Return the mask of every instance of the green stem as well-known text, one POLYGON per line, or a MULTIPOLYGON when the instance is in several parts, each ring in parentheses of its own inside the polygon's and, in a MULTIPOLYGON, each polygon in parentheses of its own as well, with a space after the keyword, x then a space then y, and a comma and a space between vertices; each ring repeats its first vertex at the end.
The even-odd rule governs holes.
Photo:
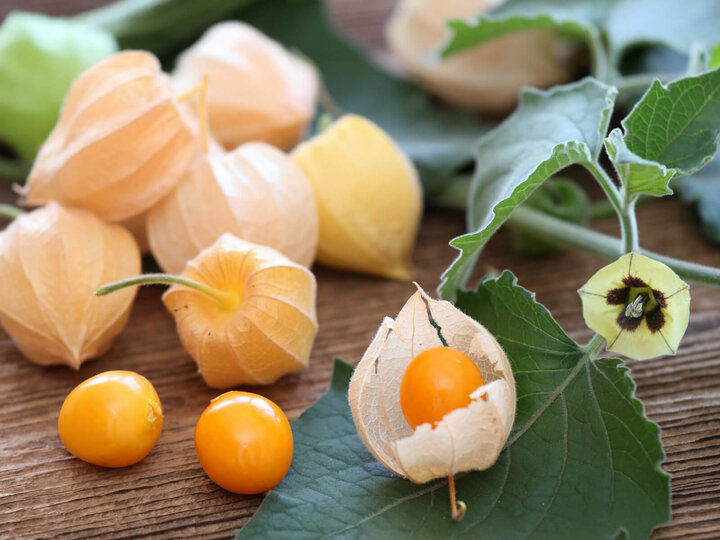
POLYGON ((470 174, 456 177, 444 185, 438 193, 434 196, 432 201, 434 205, 444 208, 466 210, 468 202, 468 197, 473 176, 470 174))
POLYGON ((634 208, 634 199, 621 194, 620 191, 607 173, 596 161, 583 164, 585 168, 594 176, 603 189, 610 203, 615 210, 620 221, 623 246, 626 253, 639 250, 638 243, 638 234, 637 225, 634 208))
MULTIPOLYGON (((593 220, 608 217, 616 213, 614 207, 607 198, 593 203, 590 206, 590 219, 593 220)), ((648 196, 639 196, 636 201, 636 206, 642 204, 649 202, 656 199, 656 197, 648 196)))
POLYGON ((602 43, 600 36, 596 36, 593 38, 591 37, 588 42, 591 58, 592 68, 591 72, 594 77, 602 82, 606 82, 610 79, 609 60, 607 53, 602 43))
POLYGON ((642 92, 646 91, 653 82, 657 80, 664 84, 678 78, 681 74, 640 73, 639 73, 634 75, 620 76, 613 83, 618 89, 619 94, 627 95, 629 93, 642 92))
MULTIPOLYGON (((594 255, 603 259, 614 260, 626 253, 624 241, 556 218, 526 207, 522 206, 515 209, 507 222, 508 226, 524 232, 557 247, 576 250, 594 255)), ((720 287, 720 269, 677 259, 639 248, 638 253, 645 255, 665 264, 675 271, 679 276, 685 279, 720 287)))
POLYGON ((639 239, 637 223, 635 212, 635 198, 628 198, 626 196, 621 217, 621 227, 625 253, 635 252, 639 252, 639 239))
POLYGON ((23 210, 12 205, 0 203, 0 218, 4 218, 9 220, 13 220, 25 213, 23 210))
POLYGON ((130 286, 156 284, 181 285, 203 293, 214 299, 219 303, 223 305, 228 305, 232 303, 233 296, 222 291, 193 280, 168 274, 156 273, 154 274, 147 274, 125 279, 102 286, 94 293, 98 296, 103 296, 130 286))

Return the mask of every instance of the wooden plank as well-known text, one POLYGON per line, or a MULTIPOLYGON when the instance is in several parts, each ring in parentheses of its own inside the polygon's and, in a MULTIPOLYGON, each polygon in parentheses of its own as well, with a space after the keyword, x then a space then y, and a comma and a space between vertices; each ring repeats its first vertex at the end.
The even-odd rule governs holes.
MULTIPOLYGON (((204 474, 193 452, 193 426, 208 401, 219 393, 204 385, 193 363, 179 345, 172 320, 160 302, 160 289, 141 290, 128 326, 108 354, 75 372, 62 368, 42 369, 26 361, 0 330, 0 538, 187 537, 229 537, 251 517, 262 498, 232 495, 218 488, 204 474), (56 432, 57 413, 66 394, 83 379, 108 369, 127 369, 141 372, 155 384, 165 410, 165 428, 156 449, 141 464, 121 470, 99 469, 71 457, 64 449, 56 432)), ((665 468, 672 473, 673 522, 653 533, 656 539, 713 538, 720 532, 720 290, 694 284, 690 325, 677 357, 629 363, 650 417, 661 424, 667 457, 665 468)), ((309 368, 266 388, 253 388, 277 402, 292 420, 314 402, 328 386, 333 357, 338 356, 356 364, 384 315, 395 315, 413 289, 409 283, 393 282, 316 268, 319 286, 318 305, 320 330, 309 368)), ((575 340, 587 340, 591 334, 582 321, 580 301, 575 291, 603 263, 573 252, 538 258, 523 258, 509 252, 507 236, 503 231, 492 240, 481 261, 481 268, 513 269, 522 285, 533 290, 575 340)), ((700 238, 694 214, 676 200, 662 200, 639 207, 642 246, 675 256, 720 267, 720 251, 700 238)), ((426 215, 414 260, 418 282, 429 291, 435 289, 441 272, 456 254, 446 241, 464 231, 461 213, 433 210, 426 215)), ((382 41, 379 23, 388 11, 389 0, 338 0, 333 3, 333 15, 365 43, 376 46, 382 41)), ((83 0, 55 4, 47 0, 2 3, 0 15, 13 6, 71 11, 98 2, 83 0)), ((617 234, 616 220, 609 218, 593 224, 600 231, 617 234)), ((0 200, 11 200, 10 192, 3 187, 0 200)))

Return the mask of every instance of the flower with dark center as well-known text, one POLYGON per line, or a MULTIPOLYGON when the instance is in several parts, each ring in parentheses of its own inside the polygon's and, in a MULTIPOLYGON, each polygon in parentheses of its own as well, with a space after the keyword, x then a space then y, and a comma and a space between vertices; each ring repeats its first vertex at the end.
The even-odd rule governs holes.
POLYGON ((607 351, 617 352, 631 358, 640 360, 668 354, 675 354, 687 327, 689 316, 690 299, 689 286, 677 276, 673 270, 658 261, 635 253, 629 253, 595 273, 579 291, 583 307, 583 315, 588 326, 607 340, 607 351))

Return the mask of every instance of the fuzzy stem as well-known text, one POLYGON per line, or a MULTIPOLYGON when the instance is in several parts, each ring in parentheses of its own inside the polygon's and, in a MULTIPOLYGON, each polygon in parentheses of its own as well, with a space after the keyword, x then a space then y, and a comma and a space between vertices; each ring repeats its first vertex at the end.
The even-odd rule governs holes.
POLYGON ((25 211, 12 205, 0 203, 0 217, 9 220, 13 220, 21 215, 25 214, 25 211))
POLYGON ((220 304, 225 306, 231 304, 233 300, 232 296, 222 291, 193 280, 168 274, 156 273, 154 274, 146 274, 117 281, 100 287, 95 293, 98 296, 103 296, 130 286, 156 284, 179 285, 184 286, 203 293, 214 299, 220 304))
POLYGON ((639 251, 637 224, 635 214, 635 197, 631 197, 623 190, 622 195, 611 178, 597 162, 584 163, 585 168, 594 176, 603 189, 610 203, 617 213, 620 222, 622 239, 625 254, 634 251, 639 251))
POLYGON ((450 496, 451 514, 453 519, 457 521, 461 520, 464 516, 467 508, 465 503, 462 501, 456 501, 455 479, 453 475, 448 476, 448 483, 450 496))
MULTIPOLYGON (((525 232, 532 236, 557 247, 575 250, 591 254, 604 259, 614 260, 626 253, 624 242, 619 239, 552 217, 535 210, 522 206, 515 209, 507 222, 508 227, 525 232)), ((670 267, 682 278, 715 286, 720 286, 720 269, 677 259, 645 250, 640 248, 637 252, 654 259, 670 267)))

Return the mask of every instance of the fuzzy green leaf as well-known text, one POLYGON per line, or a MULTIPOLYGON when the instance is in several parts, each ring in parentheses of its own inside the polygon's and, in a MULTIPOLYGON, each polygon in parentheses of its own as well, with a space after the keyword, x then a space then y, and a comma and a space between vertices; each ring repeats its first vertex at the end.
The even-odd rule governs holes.
POLYGON ((716 156, 714 160, 700 171, 689 177, 677 179, 673 184, 683 200, 687 203, 696 205, 699 216, 703 224, 703 230, 707 238, 715 243, 720 244, 720 195, 720 157, 716 156))
POLYGON ((480 251, 489 238, 495 233, 518 205, 522 204, 541 183, 554 174, 572 164, 592 163, 597 159, 613 108, 615 89, 589 78, 572 84, 556 87, 548 91, 524 90, 517 110, 497 128, 480 139, 475 149, 476 169, 468 202, 468 222, 471 233, 455 238, 450 243, 462 252, 444 274, 439 291, 444 298, 451 299, 468 278, 480 251))
POLYGON ((327 21, 323 2, 319 0, 308 0, 301 2, 290 0, 265 0, 240 13, 240 17, 287 46, 298 49, 317 65, 331 96, 341 109, 368 117, 382 127, 407 153, 419 169, 427 196, 461 166, 471 161, 473 142, 491 126, 480 120, 478 115, 440 105, 415 85, 387 74, 374 65, 358 48, 339 36, 327 21))
POLYGON ((170 0, 120 0, 81 14, 77 19, 89 24, 105 29, 115 36, 123 49, 141 49, 151 51, 165 61, 193 43, 209 25, 228 18, 242 8, 258 0, 170 0))
POLYGON ((648 195, 661 196, 674 193, 668 186, 668 183, 675 174, 675 170, 667 168, 659 163, 641 158, 628 149, 621 130, 617 128, 612 130, 606 139, 605 144, 608 155, 626 189, 628 194, 633 195, 647 194, 648 195))
POLYGON ((606 76, 606 62, 598 24, 608 15, 609 3, 602 1, 589 1, 569 2, 561 0, 548 0, 541 2, 534 0, 511 0, 496 9, 474 19, 447 21, 451 32, 451 37, 440 52, 444 58, 507 34, 546 29, 574 37, 585 42, 594 54, 593 74, 601 79, 606 76))
POLYGON ((32 161, 39 147, 49 134, 57 120, 64 97, 73 80, 88 67, 116 51, 117 46, 113 37, 104 31, 73 21, 24 12, 13 12, 5 19, 0 27, 0 138, 15 150, 23 160, 32 161))
POLYGON ((664 457, 657 425, 645 418, 642 404, 634 396, 634 384, 620 359, 594 359, 566 335, 543 306, 535 302, 532 294, 517 285, 510 272, 485 279, 476 292, 461 294, 459 306, 492 330, 510 358, 517 382, 518 412, 513 432, 497 463, 487 471, 461 475, 457 480, 458 497, 467 503, 467 515, 458 523, 450 518, 446 481, 417 485, 397 477, 375 461, 358 437, 346 399, 351 367, 337 360, 330 391, 293 423, 295 458, 286 479, 268 495, 259 510, 236 538, 500 538, 607 539, 623 534, 630 538, 646 538, 654 527, 669 519, 669 476, 659 468, 664 457))
POLYGON ((683 78, 665 86, 656 80, 622 123, 625 132, 624 137, 627 148, 642 159, 654 161, 670 169, 675 169, 679 175, 692 174, 711 160, 715 153, 720 139, 720 68, 700 75, 683 78))
POLYGON ((631 48, 640 46, 661 45, 683 54, 689 54, 694 43, 701 43, 707 46, 715 45, 718 38, 718 24, 720 24, 720 2, 704 0, 687 0, 680 2, 676 0, 618 0, 613 6, 606 24, 605 29, 612 51, 612 56, 618 61, 631 48))

